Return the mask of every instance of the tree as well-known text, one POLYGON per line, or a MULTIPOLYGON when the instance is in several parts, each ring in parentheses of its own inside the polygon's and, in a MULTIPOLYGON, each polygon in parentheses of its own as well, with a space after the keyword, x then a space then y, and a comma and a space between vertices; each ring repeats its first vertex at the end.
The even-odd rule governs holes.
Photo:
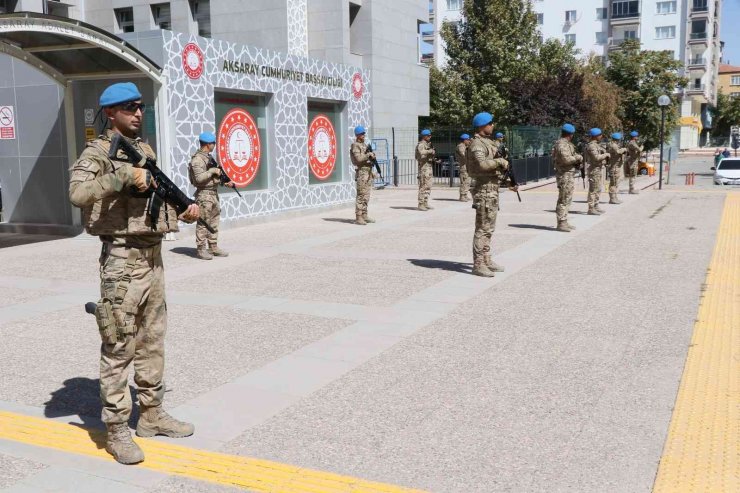
POLYGON ((421 118, 421 126, 452 125, 467 128, 470 124, 469 112, 463 94, 463 82, 459 74, 443 72, 431 65, 429 74, 430 96, 430 116, 421 118))
MULTIPOLYGON (((607 79, 622 89, 622 111, 621 118, 626 130, 636 129, 643 136, 645 149, 655 149, 660 143, 660 133, 661 111, 657 104, 658 97, 663 94, 670 95, 686 86, 687 80, 678 74, 683 65, 667 51, 641 51, 637 40, 627 40, 621 46, 621 50, 613 52, 610 56, 610 64, 606 71, 607 79)), ((673 95, 671 104, 666 111, 665 141, 668 141, 673 130, 679 124, 679 103, 677 98, 673 95)))
POLYGON ((579 132, 586 132, 589 128, 596 127, 600 128, 607 132, 621 130, 622 123, 618 115, 621 109, 621 91, 616 85, 605 79, 606 66, 600 60, 592 56, 582 69, 583 75, 582 98, 585 104, 585 108, 582 119, 576 121, 576 126, 579 132), (582 125, 581 121, 587 122, 587 127, 582 125))
POLYGON ((729 137, 731 126, 736 125, 740 125, 740 97, 731 98, 720 91, 717 98, 717 104, 710 108, 712 116, 712 135, 718 137, 729 137))

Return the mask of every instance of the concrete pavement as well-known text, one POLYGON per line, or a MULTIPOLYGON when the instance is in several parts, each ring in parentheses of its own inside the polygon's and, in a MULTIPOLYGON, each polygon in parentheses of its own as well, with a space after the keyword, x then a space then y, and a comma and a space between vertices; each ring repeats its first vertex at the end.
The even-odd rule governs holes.
MULTIPOLYGON (((185 440, 159 442, 260 459, 436 492, 551 491, 649 491, 656 473, 725 196, 716 190, 670 186, 662 194, 648 190, 618 206, 604 205, 606 216, 573 215, 576 233, 553 232, 556 192, 551 185, 523 192, 521 205, 513 193, 504 193, 494 241, 494 256, 508 271, 491 280, 469 276, 473 215, 469 203, 455 202, 456 190, 433 189, 433 212, 414 212, 415 190, 374 191, 369 211, 379 222, 362 228, 349 223, 352 207, 224 231, 220 242, 233 255, 207 262, 195 260, 192 236, 164 244, 169 313, 165 404, 176 416, 194 420, 197 434, 185 440)), ((100 427, 96 377, 98 342, 94 321, 81 307, 96 296, 98 241, 80 237, 3 249, 0 254, 0 327, 5 343, 1 347, 0 411, 100 427)), ((0 439, 0 487, 12 491, 81 491, 79 483, 119 491, 225 491, 226 486, 201 482, 190 475, 119 466, 107 460, 0 439)), ((574 211, 585 212, 585 196, 578 185, 574 211)))

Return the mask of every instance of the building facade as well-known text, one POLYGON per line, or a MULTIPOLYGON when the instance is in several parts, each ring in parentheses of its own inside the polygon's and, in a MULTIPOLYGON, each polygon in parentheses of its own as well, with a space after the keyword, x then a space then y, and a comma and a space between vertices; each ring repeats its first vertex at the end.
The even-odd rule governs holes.
POLYGON ((735 66, 727 64, 720 64, 718 82, 718 90, 724 94, 734 98, 740 97, 740 66, 735 66))
POLYGON ((157 149, 161 165, 181 188, 189 188, 186 165, 196 145, 195 138, 202 131, 215 131, 222 141, 216 153, 245 198, 223 189, 222 206, 227 221, 289 210, 338 204, 354 199, 353 172, 348 153, 353 127, 360 124, 370 128, 381 126, 417 127, 418 116, 428 114, 428 68, 418 62, 417 28, 427 14, 425 1, 358 0, 354 2, 308 0, 188 0, 168 2, 103 0, 65 1, 0 0, 0 10, 33 11, 57 17, 9 18, 0 18, 0 107, 12 106, 18 125, 13 139, 0 140, 0 182, 3 188, 5 222, 79 225, 79 214, 66 200, 67 167, 88 141, 100 131, 99 119, 92 120, 99 92, 113 80, 133 80, 139 84, 150 108, 145 115, 144 136, 157 149), (41 194, 50 199, 48 210, 37 207, 41 194), (233 118, 241 118, 242 130, 231 132, 233 118), (136 62, 148 60, 144 69, 136 62))
MULTIPOLYGON (((608 61, 609 53, 620 49, 620 45, 627 39, 637 39, 645 50, 669 51, 684 64, 683 75, 689 79, 689 85, 680 93, 674 94, 681 100, 681 128, 677 137, 681 149, 696 147, 706 142, 711 124, 708 107, 716 102, 718 87, 718 71, 721 52, 720 43, 720 16, 722 0, 580 0, 572 2, 560 2, 545 0, 532 0, 542 35, 545 39, 554 38, 573 43, 583 56, 597 55, 608 61)), ((460 22, 463 0, 434 0, 431 7, 434 29, 434 62, 438 67, 445 66, 444 45, 438 34, 443 22, 460 22)))

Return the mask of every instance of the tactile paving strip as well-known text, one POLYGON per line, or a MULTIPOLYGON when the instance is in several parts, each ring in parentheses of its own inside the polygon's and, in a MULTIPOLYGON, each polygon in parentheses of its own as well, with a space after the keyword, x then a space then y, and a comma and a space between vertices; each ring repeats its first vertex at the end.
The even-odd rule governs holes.
POLYGON ((704 295, 701 302, 666 442, 654 486, 654 493, 683 492, 740 492, 740 193, 730 193, 726 199, 715 247, 706 279, 704 295))

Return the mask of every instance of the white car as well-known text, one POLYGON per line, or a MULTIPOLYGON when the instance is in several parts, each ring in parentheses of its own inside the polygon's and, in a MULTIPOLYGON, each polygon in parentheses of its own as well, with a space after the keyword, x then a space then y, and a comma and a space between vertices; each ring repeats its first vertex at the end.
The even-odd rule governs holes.
POLYGON ((740 158, 723 158, 718 164, 716 168, 712 167, 715 172, 713 178, 714 183, 718 185, 740 185, 740 158))

